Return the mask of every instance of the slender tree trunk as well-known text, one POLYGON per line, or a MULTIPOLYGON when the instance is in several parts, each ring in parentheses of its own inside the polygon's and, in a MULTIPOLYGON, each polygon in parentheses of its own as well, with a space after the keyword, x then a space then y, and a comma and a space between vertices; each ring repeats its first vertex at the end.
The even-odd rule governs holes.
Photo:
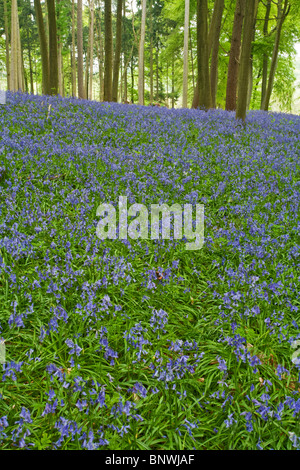
POLYGON ((72 0, 72 39, 71 60, 72 80, 72 96, 76 98, 76 68, 75 47, 75 9, 74 0, 72 0))
POLYGON ((184 32, 184 54, 183 75, 183 91, 182 106, 183 108, 187 108, 188 96, 188 54, 189 26, 189 14, 190 2, 189 0, 185 0, 185 11, 184 32))
POLYGON ((133 57, 131 60, 131 103, 134 104, 134 70, 133 57))
POLYGON ((61 38, 59 35, 58 40, 58 91, 61 96, 65 95, 64 94, 63 92, 62 67, 62 51, 61 38))
POLYGON ((91 22, 90 27, 90 62, 89 66, 90 70, 89 94, 89 99, 92 100, 93 98, 93 60, 94 40, 94 0, 91 0, 90 5, 91 22))
POLYGON ((232 36, 228 69, 227 79, 226 102, 226 110, 231 111, 236 110, 237 89, 241 47, 242 31, 245 12, 246 0, 236 0, 236 5, 234 19, 232 36))
POLYGON ((175 106, 175 60, 173 55, 172 57, 172 106, 173 110, 175 106))
POLYGON ((238 83, 238 96, 237 103, 236 118, 245 121, 246 116, 247 102, 249 83, 249 75, 251 52, 252 41, 253 33, 253 26, 255 19, 255 13, 257 2, 257 0, 247 0, 246 4, 245 17, 245 21, 243 31, 243 39, 241 56, 239 72, 238 83))
POLYGON ((56 95, 58 92, 58 55, 57 32, 56 20, 55 5, 55 0, 47 0, 48 13, 49 35, 49 57, 50 79, 50 86, 51 94, 56 95))
POLYGON ((11 61, 10 66, 11 64, 10 79, 11 79, 10 86, 10 90, 14 91, 18 91, 18 49, 17 26, 17 17, 18 13, 17 6, 17 0, 12 0, 11 7, 11 61))
POLYGON ((24 92, 25 86, 24 65, 23 60, 23 55, 20 37, 19 20, 18 10, 16 19, 17 25, 17 65, 18 85, 18 89, 24 92))
POLYGON ((190 46, 191 61, 192 71, 192 75, 193 89, 194 94, 195 92, 195 82, 194 65, 193 47, 191 32, 190 24, 189 26, 189 30, 190 46))
POLYGON ((269 77, 267 88, 265 96, 263 103, 263 110, 268 111, 271 95, 273 87, 276 69, 277 68, 278 56, 280 40, 282 28, 284 21, 289 11, 288 0, 284 0, 284 6, 282 9, 282 0, 278 0, 278 16, 276 33, 275 42, 273 50, 270 68, 269 77))
POLYGON ((144 50, 145 36, 146 14, 146 0, 142 0, 142 16, 141 29, 139 47, 139 65, 138 70, 139 72, 138 77, 138 101, 139 105, 144 105, 144 50))
MULTIPOLYGON (((268 74, 268 60, 269 58, 267 53, 263 53, 263 60, 262 79, 261 100, 261 110, 263 109, 263 105, 265 98, 267 86, 268 74)), ((265 39, 268 35, 268 27, 270 15, 271 7, 271 1, 273 0, 267 0, 266 11, 264 22, 264 25, 263 32, 265 39)))
POLYGON ((193 108, 202 107, 206 109, 211 108, 212 103, 211 96, 210 76, 209 69, 208 42, 208 27, 207 23, 208 19, 208 9, 207 0, 197 0, 197 48, 198 70, 197 88, 194 97, 193 104, 193 108))
POLYGON ((115 49, 114 60, 113 73, 112 96, 112 101, 117 102, 118 100, 119 75, 120 64, 121 52, 122 30, 122 16, 123 0, 118 0, 117 7, 116 31, 116 38, 115 49))
POLYGON ((84 100, 85 96, 84 88, 83 65, 83 39, 82 16, 82 0, 77 0, 77 49, 78 59, 77 63, 78 67, 78 97, 84 100))
POLYGON ((167 60, 166 63, 166 86, 167 102, 167 107, 169 107, 169 64, 167 60))
POLYGON ((127 65, 125 56, 125 52, 124 55, 124 89, 123 102, 126 103, 128 99, 127 97, 128 95, 127 74, 127 65))
POLYGON ((159 99, 159 47, 157 42, 156 51, 156 100, 158 103, 159 99))
POLYGON ((105 0, 105 63, 104 86, 104 101, 111 102, 112 100, 112 65, 113 49, 112 26, 111 0, 105 0))
POLYGON ((104 54, 102 37, 101 20, 101 3, 99 6, 98 29, 97 26, 97 22, 96 25, 97 33, 98 37, 98 41, 96 41, 97 53, 98 58, 99 78, 100 83, 99 86, 99 97, 100 101, 103 101, 104 97, 104 85, 103 64, 103 58, 104 54))
POLYGON ((153 103, 154 92, 153 83, 153 21, 152 14, 153 0, 151 0, 150 3, 150 105, 154 104, 153 103))
POLYGON ((224 7, 224 0, 216 0, 214 10, 216 13, 215 17, 214 28, 212 31, 212 52, 210 74, 211 89, 212 103, 212 107, 216 109, 216 99, 218 79, 218 65, 219 47, 221 27, 222 20, 224 7))
POLYGON ((7 4, 7 0, 4 0, 4 16, 5 32, 5 36, 6 56, 6 66, 7 84, 7 88, 10 89, 10 62, 9 43, 9 32, 8 21, 7 4))
POLYGON ((34 0, 34 3, 36 15, 38 31, 40 44, 41 57, 42 67, 42 92, 45 94, 50 94, 50 86, 49 65, 49 61, 48 48, 46 34, 44 24, 43 16, 41 7, 40 0, 34 0))

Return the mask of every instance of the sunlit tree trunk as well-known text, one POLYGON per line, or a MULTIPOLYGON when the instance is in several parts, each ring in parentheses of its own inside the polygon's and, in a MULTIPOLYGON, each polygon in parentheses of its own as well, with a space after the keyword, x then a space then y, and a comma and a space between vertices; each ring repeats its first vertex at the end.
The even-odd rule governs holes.
POLYGON ((185 11, 184 32, 184 54, 183 75, 183 91, 182 106, 183 108, 187 108, 188 96, 188 54, 189 50, 188 46, 189 34, 189 12, 190 2, 189 0, 185 0, 185 11))
POLYGON ((17 20, 18 11, 17 6, 17 0, 12 0, 11 7, 11 60, 10 64, 11 68, 10 75, 10 90, 14 91, 18 91, 18 53, 17 20))
POLYGON ((72 96, 76 98, 76 68, 75 47, 75 9, 74 0, 72 0, 72 40, 71 59, 72 79, 72 96))
POLYGON ((139 47, 138 78, 138 101, 139 105, 144 105, 144 50, 145 36, 146 14, 146 0, 142 0, 142 16, 141 29, 139 47))
POLYGON ((246 5, 245 15, 245 19, 243 31, 243 38, 241 56, 239 71, 238 82, 238 93, 236 114, 236 118, 245 121, 246 116, 249 81, 250 60, 251 56, 251 51, 253 32, 253 26, 255 19, 255 15, 257 0, 247 0, 246 5))
POLYGON ((114 58, 113 73, 112 96, 112 101, 117 102, 118 100, 119 75, 120 64, 121 52, 122 30, 122 14, 123 0, 118 0, 117 7, 116 30, 116 36, 115 51, 114 58))
MULTIPOLYGON (((262 80, 261 99, 261 109, 263 109, 263 105, 266 93, 268 76, 268 64, 269 58, 267 53, 264 53, 263 58, 262 80)), ((263 31, 264 37, 268 37, 268 26, 270 17, 271 5, 271 1, 273 0, 267 0, 265 17, 263 31)))
POLYGON ((90 62, 89 67, 90 71, 89 80, 89 99, 92 100, 93 98, 93 60, 94 40, 94 0, 91 0, 90 3, 90 55, 90 62))
POLYGON ((242 33, 243 24, 245 12, 246 0, 236 0, 236 4, 233 27, 229 60, 227 79, 226 102, 226 110, 231 111, 236 110, 237 89, 241 47, 242 33))
POLYGON ((150 3, 150 103, 152 106, 153 102, 154 95, 153 78, 153 23, 152 12, 153 0, 151 0, 150 3))
POLYGON ((112 75, 113 53, 113 48, 112 25, 112 19, 111 4, 111 0, 105 0, 105 60, 104 83, 104 101, 111 102, 112 100, 112 75))
POLYGON ((211 91, 212 101, 212 107, 216 109, 216 101, 218 78, 218 63, 219 49, 221 26, 222 21, 224 6, 224 0, 216 0, 215 3, 215 8, 214 6, 216 12, 215 17, 214 27, 212 30, 211 61, 210 74, 211 91))
POLYGON ((85 97, 84 87, 83 66, 83 39, 82 16, 82 0, 77 0, 77 51, 78 59, 77 63, 78 71, 78 97, 82 99, 86 98, 85 97))
POLYGON ((6 56, 6 65, 7 85, 8 90, 10 87, 10 57, 9 38, 9 32, 8 21, 7 4, 7 0, 4 0, 4 16, 5 32, 5 36, 6 56))
POLYGON ((24 92, 25 86, 24 67, 22 50, 21 45, 20 35, 19 22, 19 16, 17 11, 17 18, 16 16, 17 26, 17 65, 18 85, 18 89, 24 92))
POLYGON ((266 111, 268 111, 271 95, 273 87, 276 69, 277 68, 278 56, 280 40, 282 28, 284 21, 289 11, 289 7, 288 0, 284 0, 284 6, 282 9, 282 0, 278 0, 277 28, 276 33, 275 42, 273 50, 270 68, 268 83, 266 92, 262 107, 266 111))

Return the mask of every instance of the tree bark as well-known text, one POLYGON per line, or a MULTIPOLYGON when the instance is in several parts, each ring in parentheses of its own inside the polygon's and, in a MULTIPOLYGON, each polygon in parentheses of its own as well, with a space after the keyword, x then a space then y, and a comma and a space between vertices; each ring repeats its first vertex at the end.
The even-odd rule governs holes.
POLYGON ((154 94, 153 79, 153 21, 152 14, 153 0, 151 0, 150 3, 150 105, 154 104, 153 103, 154 94))
POLYGON ((82 16, 82 0, 77 0, 77 49, 78 59, 77 63, 78 69, 78 97, 82 99, 85 99, 84 85, 83 70, 83 39, 82 16))
POLYGON ((227 82, 226 99, 226 110, 231 111, 236 110, 237 89, 238 79, 238 75, 240 59, 241 44, 242 36, 242 31, 246 4, 246 0, 237 0, 236 4, 233 27, 231 43, 229 62, 228 67, 227 82))
POLYGON ((216 11, 214 26, 212 33, 212 52, 210 72, 211 91, 212 101, 212 107, 216 109, 216 99, 218 79, 218 62, 219 48, 221 27, 224 8, 224 0, 216 0, 215 4, 214 11, 216 11))
POLYGON ((18 49, 17 26, 17 17, 18 13, 17 8, 17 0, 12 0, 11 7, 11 59, 10 66, 11 64, 10 78, 11 82, 10 83, 10 91, 18 91, 18 49))
POLYGON ((40 44, 41 57, 42 67, 42 92, 47 95, 50 94, 50 86, 49 65, 48 46, 47 41, 42 11, 41 7, 40 0, 34 0, 34 3, 36 15, 38 31, 40 44))
POLYGON ((112 95, 112 101, 117 102, 118 100, 119 75, 120 65, 121 52, 122 30, 122 16, 123 0, 118 0, 117 7, 116 31, 115 53, 114 58, 113 74, 112 95))
POLYGON ((74 0, 72 0, 72 38, 71 59, 72 79, 72 96, 76 98, 76 68, 75 47, 75 9, 74 0))
POLYGON ((257 0, 247 0, 246 5, 245 16, 245 20, 243 32, 243 37, 241 57, 239 72, 238 83, 238 96, 237 103, 236 118, 245 121, 246 116, 249 81, 249 75, 250 65, 251 51, 253 32, 253 26, 255 19, 255 15, 257 0))
POLYGON ((89 100, 93 100, 93 60, 94 40, 94 0, 91 0, 90 5, 90 15, 91 13, 90 22, 91 20, 90 27, 90 62, 89 66, 90 70, 89 93, 89 100))
POLYGON ((210 77, 209 68, 208 43, 208 27, 207 23, 208 19, 208 11, 207 0, 197 0, 197 51, 198 73, 197 85, 192 106, 195 108, 200 107, 206 109, 210 109, 212 104, 211 95, 210 77))
POLYGON ((55 5, 55 0, 47 0, 48 13, 49 35, 49 57, 50 79, 50 88, 51 94, 56 95, 58 92, 58 55, 57 32, 56 20, 55 5))
POLYGON ((113 49, 112 26, 112 19, 111 4, 111 0, 105 0, 105 61, 104 84, 104 101, 111 102, 112 100, 112 64, 113 49))
POLYGON ((276 33, 275 42, 272 55, 268 84, 265 96, 263 103, 263 110, 268 111, 271 95, 273 87, 276 69, 277 68, 278 56, 280 40, 282 28, 284 21, 289 11, 288 0, 284 0, 284 6, 282 9, 282 0, 278 0, 278 16, 276 33))
POLYGON ((145 36, 146 14, 146 0, 142 0, 142 15, 141 28, 139 48, 139 60, 138 73, 138 101, 139 105, 144 105, 144 50, 145 36))
MULTIPOLYGON (((265 98, 267 86, 268 76, 268 54, 264 52, 263 58, 262 79, 261 100, 261 110, 263 110, 263 105, 265 98)), ((271 1, 273 0, 267 0, 266 11, 264 22, 264 25, 263 32, 265 39, 268 35, 268 27, 270 15, 271 7, 271 1)))
POLYGON ((188 46, 189 34, 189 16, 190 2, 189 0, 185 0, 185 9, 184 32, 184 53, 183 76, 183 91, 182 106, 183 108, 187 108, 188 96, 188 54, 189 50, 188 46))
POLYGON ((9 35, 8 20, 7 5, 6 0, 4 0, 4 16, 5 32, 5 36, 6 56, 6 66, 7 84, 7 88, 10 89, 10 61, 9 42, 9 35))

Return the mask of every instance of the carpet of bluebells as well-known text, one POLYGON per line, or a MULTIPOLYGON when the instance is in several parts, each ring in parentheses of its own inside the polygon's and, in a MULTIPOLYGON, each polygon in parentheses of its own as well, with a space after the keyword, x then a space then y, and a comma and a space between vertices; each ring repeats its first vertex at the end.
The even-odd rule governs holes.
POLYGON ((0 449, 68 449, 155 450, 300 449, 300 330, 300 216, 300 116, 250 111, 246 127, 236 121, 234 114, 219 110, 174 110, 49 97, 16 93, 7 95, 7 104, 0 107, 0 345, 5 350, 5 358, 0 365, 0 449), (128 203, 205 204, 205 243, 200 251, 185 250, 186 240, 101 240, 96 236, 97 208, 102 201, 117 206, 119 196, 128 196, 128 203))

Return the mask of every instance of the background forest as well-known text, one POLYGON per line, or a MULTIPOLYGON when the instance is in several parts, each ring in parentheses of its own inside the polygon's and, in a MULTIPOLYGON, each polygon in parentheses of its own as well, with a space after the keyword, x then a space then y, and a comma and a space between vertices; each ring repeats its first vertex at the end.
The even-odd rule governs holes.
POLYGON ((39 0, 0 0, 0 85, 2 89, 21 90, 36 94, 59 94, 63 96, 75 96, 93 100, 126 102, 144 104, 158 104, 169 107, 219 107, 231 110, 236 108, 238 70, 242 60, 242 43, 250 57, 249 70, 245 71, 247 79, 246 109, 272 109, 290 112, 297 112, 295 72, 296 56, 295 45, 300 41, 300 3, 296 0, 224 0, 167 0, 104 0, 91 0, 87 1, 63 0, 43 2, 39 0), (205 97, 211 96, 211 103, 206 103, 203 97, 197 104, 199 86, 205 97), (253 12, 249 15, 245 9, 253 6, 253 12), (252 23, 248 28, 247 21, 252 13, 252 23))
POLYGON ((255 9, 250 40, 250 69, 248 73, 247 109, 268 109, 271 102, 272 108, 290 112, 295 91, 295 45, 299 40, 300 6, 297 0, 270 0, 247 2, 243 0, 190 1, 178 0, 149 0, 135 2, 128 0, 91 0, 87 2, 66 0, 62 1, 0 0, 0 83, 2 88, 19 89, 36 94, 47 93, 47 81, 51 79, 54 94, 58 93, 63 96, 78 96, 87 99, 163 105, 169 107, 192 106, 199 82, 198 70, 208 70, 204 74, 204 93, 208 94, 206 81, 210 80, 212 89, 212 103, 208 106, 235 109, 238 68, 241 56, 242 24, 246 30, 246 7, 253 3, 255 9), (15 70, 18 81, 11 81, 15 70), (266 93, 271 96, 263 103, 266 93), (197 43, 204 44, 202 49, 197 43))

